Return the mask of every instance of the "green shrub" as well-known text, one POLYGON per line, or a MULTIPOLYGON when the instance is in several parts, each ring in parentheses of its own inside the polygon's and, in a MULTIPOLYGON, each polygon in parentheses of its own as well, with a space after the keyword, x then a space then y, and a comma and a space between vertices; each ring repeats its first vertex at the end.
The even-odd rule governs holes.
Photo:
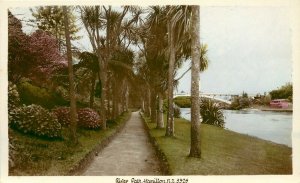
POLYGON ((23 82, 18 85, 18 86, 20 97, 22 103, 27 105, 34 104, 40 105, 45 108, 50 109, 56 106, 68 105, 69 102, 65 100, 59 95, 55 92, 48 91, 46 88, 42 88, 31 84, 32 83, 27 82, 23 82))
POLYGON ((180 118, 181 112, 180 113, 180 108, 176 105, 174 105, 174 117, 176 118, 180 118))
POLYGON ((200 112, 201 115, 203 120, 202 123, 208 124, 224 128, 225 123, 224 118, 224 116, 222 110, 218 107, 217 103, 213 102, 212 100, 206 99, 201 99, 200 112))
POLYGON ((20 105, 20 100, 19 93, 18 93, 16 85, 15 85, 10 82, 9 81, 8 88, 8 120, 9 118, 8 122, 10 123, 11 119, 11 115, 12 115, 14 109, 20 105))
POLYGON ((191 106, 191 97, 187 96, 181 96, 174 98, 174 103, 181 108, 190 108, 191 106))
POLYGON ((78 126, 83 128, 92 129, 97 129, 101 127, 101 124, 100 117, 97 112, 89 108, 83 108, 78 110, 78 126))
POLYGON ((250 99, 245 97, 235 97, 232 102, 230 106, 230 109, 234 110, 238 110, 249 107, 250 105, 250 99))
POLYGON ((239 103, 241 108, 246 108, 250 106, 250 102, 249 98, 247 98, 243 97, 239 99, 239 103))
MULTIPOLYGON (((173 104, 174 108, 173 106, 174 112, 174 117, 176 118, 180 118, 181 112, 180 111, 180 107, 175 104, 174 106, 173 104)), ((168 105, 167 100, 164 100, 163 105, 163 113, 167 113, 168 111, 168 105)))
POLYGON ((56 116, 51 113, 42 107, 38 105, 32 104, 32 105, 20 107, 15 109, 13 114, 12 115, 11 126, 16 129, 24 133, 28 134, 32 134, 38 136, 44 137, 53 138, 61 137, 61 126, 56 117, 56 116))

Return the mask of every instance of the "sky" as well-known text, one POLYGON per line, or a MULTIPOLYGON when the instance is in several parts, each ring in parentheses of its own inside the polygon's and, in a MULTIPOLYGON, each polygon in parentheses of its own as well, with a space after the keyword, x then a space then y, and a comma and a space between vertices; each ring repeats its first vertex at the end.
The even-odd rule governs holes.
MULTIPOLYGON (((200 74, 200 91, 204 93, 231 94, 241 94, 243 91, 249 94, 254 94, 268 92, 292 81, 292 57, 291 28, 289 14, 289 9, 286 7, 232 7, 213 6, 209 7, 201 7, 200 12, 200 42, 208 45, 208 51, 209 65, 207 70, 200 74)), ((190 71, 180 81, 177 92, 185 91, 190 94, 190 71)), ((31 16, 28 8, 16 8, 11 11, 19 18, 26 20, 31 16)), ((87 37, 84 37, 75 44, 83 49, 88 50, 92 48, 87 37)), ((187 61, 178 72, 179 77, 189 66, 191 61, 187 61)), ((35 30, 31 27, 29 27, 24 24, 25 31, 29 32, 35 30)), ((82 36, 85 36, 85 31, 83 28, 78 34, 82 36)))
MULTIPOLYGON (((254 94, 268 92, 292 81, 292 56, 291 33, 288 8, 282 7, 205 7, 200 9, 200 32, 201 42, 208 45, 208 57, 210 61, 207 70, 200 74, 200 91, 204 93, 214 93, 239 94, 244 91, 250 94, 254 94)), ((178 92, 183 91, 190 92, 190 72, 181 80, 178 88, 178 92)), ((187 66, 191 63, 186 63, 187 66)), ((180 72, 183 72, 183 67, 180 72)))

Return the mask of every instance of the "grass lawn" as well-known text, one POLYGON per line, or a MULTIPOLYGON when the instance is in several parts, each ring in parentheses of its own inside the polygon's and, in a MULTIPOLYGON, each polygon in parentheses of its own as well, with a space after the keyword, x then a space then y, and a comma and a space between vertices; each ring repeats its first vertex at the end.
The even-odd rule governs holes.
POLYGON ((118 128, 122 124, 130 118, 130 112, 125 113, 118 118, 115 123, 110 123, 107 130, 90 130, 78 129, 78 133, 80 145, 76 147, 69 147, 66 141, 60 140, 54 140, 50 141, 41 139, 36 137, 25 135, 16 131, 10 129, 9 132, 13 138, 17 146, 18 154, 16 157, 16 165, 11 171, 10 169, 9 175, 67 175, 71 169, 73 167, 85 157, 85 155, 91 151, 99 144, 105 139, 112 135, 118 128))
POLYGON ((202 145, 201 149, 202 155, 201 159, 188 157, 190 145, 190 122, 184 119, 175 118, 175 137, 165 137, 165 129, 156 129, 156 124, 150 122, 149 118, 145 118, 147 124, 150 129, 150 133, 156 140, 160 148, 164 153, 170 166, 171 174, 176 175, 240 175, 263 174, 292 174, 292 149, 284 145, 280 145, 253 137, 226 130, 211 125, 201 124, 201 141, 202 145))

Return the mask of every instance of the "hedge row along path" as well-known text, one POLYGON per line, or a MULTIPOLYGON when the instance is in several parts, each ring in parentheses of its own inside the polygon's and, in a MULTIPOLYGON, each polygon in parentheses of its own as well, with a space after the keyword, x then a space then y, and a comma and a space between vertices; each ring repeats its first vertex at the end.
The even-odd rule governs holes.
POLYGON ((115 175, 160 175, 159 167, 159 163, 155 155, 155 152, 150 142, 145 130, 143 122, 138 112, 133 112, 130 118, 121 132, 99 153, 91 164, 86 170, 83 174, 89 176, 108 175, 106 176, 115 175))

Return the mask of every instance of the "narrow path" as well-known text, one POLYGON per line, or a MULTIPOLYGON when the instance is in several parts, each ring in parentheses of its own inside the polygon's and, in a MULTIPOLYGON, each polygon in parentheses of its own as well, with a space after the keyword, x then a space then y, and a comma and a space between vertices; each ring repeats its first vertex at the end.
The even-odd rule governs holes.
POLYGON ((129 120, 121 132, 102 150, 83 174, 88 176, 107 175, 107 176, 112 175, 159 175, 159 163, 155 156, 154 150, 144 128, 142 120, 138 112, 133 112, 129 120))

